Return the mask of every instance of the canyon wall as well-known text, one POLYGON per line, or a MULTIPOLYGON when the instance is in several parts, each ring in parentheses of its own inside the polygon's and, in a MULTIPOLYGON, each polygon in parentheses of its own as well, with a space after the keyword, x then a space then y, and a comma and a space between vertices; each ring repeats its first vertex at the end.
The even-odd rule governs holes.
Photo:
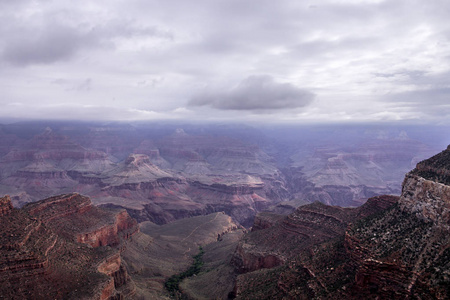
MULTIPOLYGON (((138 231, 137 223, 123 210, 106 211, 92 205, 90 198, 75 194, 66 194, 31 203, 20 209, 9 209, 9 213, 1 215, 2 221, 0 273, 1 291, 2 296, 13 299, 74 299, 119 299, 133 295, 135 291, 134 285, 126 271, 120 256, 123 242, 138 231)), ((8 197, 3 197, 1 203, 8 208, 8 197)))
POLYGON ((401 197, 381 196, 369 199, 363 206, 353 209, 345 209, 316 204, 302 206, 288 216, 279 219, 266 215, 257 218, 255 230, 245 236, 238 246, 232 262, 238 275, 234 292, 237 299, 279 299, 290 298, 347 299, 374 299, 378 298, 405 299, 449 299, 448 283, 450 272, 450 241, 449 210, 450 188, 447 182, 450 152, 448 148, 440 154, 419 163, 418 167, 405 176, 401 197))

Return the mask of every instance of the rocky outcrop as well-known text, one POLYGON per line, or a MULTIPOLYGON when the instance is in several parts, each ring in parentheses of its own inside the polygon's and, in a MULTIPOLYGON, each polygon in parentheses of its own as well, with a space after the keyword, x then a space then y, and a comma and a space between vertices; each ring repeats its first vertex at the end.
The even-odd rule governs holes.
POLYGON ((90 199, 75 193, 71 194, 57 196, 53 197, 37 202, 28 204, 24 208, 30 215, 36 217, 41 220, 45 223, 48 223, 54 219, 58 219, 79 213, 80 214, 84 213, 93 208, 90 199))
POLYGON ((450 244, 449 209, 450 187, 442 182, 442 169, 435 166, 445 166, 448 162, 446 153, 448 149, 441 154, 420 163, 420 167, 407 174, 405 178, 401 197, 387 196, 380 196, 369 199, 363 206, 353 209, 345 209, 316 204, 302 206, 292 214, 279 220, 275 224, 252 232, 245 237, 236 250, 233 262, 237 273, 245 273, 238 276, 235 291, 237 299, 283 299, 287 298, 350 299, 448 299, 450 295, 448 284, 450 273, 450 244), (266 272, 261 269, 271 264, 264 264, 263 256, 270 258, 275 254, 279 259, 284 258, 283 262, 271 267, 266 272), (427 170, 426 178, 419 175, 423 170, 427 170))
POLYGON ((353 286, 354 292, 361 295, 376 294, 383 297, 437 299, 447 299, 450 295, 446 281, 450 272, 450 263, 441 263, 447 259, 450 252, 449 223, 450 187, 445 184, 442 176, 446 174, 445 169, 448 164, 448 149, 430 159, 419 163, 416 169, 407 174, 404 181, 402 194, 397 205, 383 215, 373 219, 368 223, 358 224, 347 232, 345 240, 346 247, 359 267, 356 273, 356 278, 353 286))
POLYGON ((106 211, 93 206, 89 198, 76 194, 68 194, 54 197, 29 204, 20 209, 13 209, 7 214, 1 215, 2 221, 0 255, 0 288, 2 296, 13 299, 99 299, 121 299, 134 293, 134 286, 121 261, 120 253, 123 249, 124 240, 128 238, 138 230, 136 222, 130 218, 125 211, 106 211))
POLYGON ((426 179, 434 181, 448 185, 450 185, 450 144, 447 149, 436 155, 428 159, 418 163, 415 169, 410 173, 417 175, 426 179))
POLYGON ((377 295, 381 297, 400 298, 447 299, 450 295, 448 289, 446 292, 446 277, 450 270, 450 264, 441 262, 447 259, 450 248, 450 241, 447 230, 438 223, 427 221, 401 209, 397 204, 395 206, 383 214, 369 220, 364 220, 347 231, 344 242, 346 250, 355 266, 355 280, 347 289, 353 294, 367 297, 371 295, 377 295))
POLYGON ((450 226, 450 186, 441 183, 426 179, 417 175, 412 172, 405 177, 402 195, 399 202, 401 208, 404 210, 416 215, 418 217, 428 221, 437 222, 450 226))
POLYGON ((114 223, 105 225, 98 228, 94 228, 87 232, 80 233, 76 235, 76 238, 79 243, 83 243, 88 244, 95 248, 95 247, 106 246, 106 245, 113 246, 117 246, 120 242, 120 238, 128 239, 132 235, 138 231, 138 227, 136 221, 130 217, 126 211, 122 211, 116 215, 114 223))
POLYGON ((96 196, 96 201, 102 201, 102 198, 116 206, 126 208, 129 213, 140 222, 149 220, 158 224, 164 224, 178 219, 211 213, 219 211, 223 211, 245 226, 250 227, 256 212, 270 206, 272 202, 265 193, 265 185, 262 181, 246 176, 235 178, 233 176, 221 177, 216 176, 213 180, 203 177, 199 180, 187 180, 183 178, 171 177, 164 177, 145 182, 125 183, 115 186, 104 187, 102 193, 96 196), (132 206, 131 203, 139 203, 140 207, 132 206), (128 202, 124 199, 133 199, 128 202), (110 196, 114 197, 112 202, 110 196))
POLYGON ((257 270, 263 268, 271 268, 282 265, 294 257, 298 256, 299 252, 304 251, 327 240, 333 239, 343 235, 347 226, 357 213, 357 209, 346 209, 337 207, 328 206, 316 201, 315 203, 299 207, 295 212, 288 216, 281 216, 277 217, 263 213, 256 217, 257 222, 255 230, 248 234, 244 240, 239 244, 234 254, 232 262, 235 268, 238 273, 245 273, 257 270))
POLYGON ((255 231, 264 229, 269 228, 273 226, 279 222, 284 216, 278 214, 267 212, 261 212, 263 213, 258 213, 255 217, 254 222, 252 227, 252 231, 255 231))
POLYGON ((108 275, 111 279, 108 283, 103 289, 102 293, 101 298, 108 299, 122 299, 127 298, 131 296, 136 292, 134 284, 131 280, 123 263, 120 254, 116 253, 105 260, 98 266, 98 272, 108 275))
POLYGON ((42 222, 31 218, 22 212, 18 211, 11 211, 6 215, 2 215, 2 230, 0 252, 1 252, 0 269, 0 281, 16 280, 18 281, 27 276, 37 276, 45 274, 49 272, 49 252, 53 250, 59 238, 52 232, 43 226, 42 222))
POLYGON ((241 243, 237 247, 234 254, 233 258, 232 263, 235 267, 235 270, 239 273, 245 273, 254 271, 266 268, 273 268, 281 265, 285 262, 285 258, 279 253, 272 253, 265 251, 258 252, 253 250, 248 252, 247 245, 241 243))
MULTIPOLYGON (((251 299, 255 297, 263 299, 302 298, 302 294, 306 299, 311 297, 326 298, 333 290, 333 297, 339 299, 348 298, 353 299, 353 295, 365 295, 362 290, 366 291, 376 283, 385 280, 391 284, 402 277, 393 273, 377 278, 391 270, 397 269, 405 275, 409 271, 391 262, 385 262, 368 255, 370 247, 364 246, 360 239, 349 233, 348 228, 352 228, 353 224, 366 224, 362 221, 374 217, 396 205, 399 197, 389 196, 372 197, 362 207, 350 209, 328 206, 318 202, 300 207, 292 214, 286 217, 275 218, 269 214, 262 214, 256 217, 257 225, 253 231, 245 236, 235 251, 232 262, 238 275, 235 292, 238 299, 251 299), (357 286, 360 283, 365 285, 358 290, 357 286), (266 293, 259 293, 260 289, 265 289, 266 293)), ((393 296, 387 288, 384 296, 393 296)), ((405 281, 405 286, 410 283, 405 281)))

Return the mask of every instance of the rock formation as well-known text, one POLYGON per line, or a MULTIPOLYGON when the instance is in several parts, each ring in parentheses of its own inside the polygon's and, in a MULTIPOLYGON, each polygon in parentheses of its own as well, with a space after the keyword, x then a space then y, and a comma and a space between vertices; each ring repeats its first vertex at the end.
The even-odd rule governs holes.
POLYGON ((290 213, 299 205, 319 201, 326 204, 344 206, 359 206, 370 197, 383 194, 400 194, 401 181, 406 170, 428 151, 428 147, 401 134, 388 139, 370 136, 365 138, 364 128, 342 140, 338 134, 322 136, 315 132, 310 137, 301 135, 297 132, 269 138, 258 130, 243 126, 204 125, 189 125, 135 124, 39 123, 0 125, 0 195, 9 194, 13 205, 17 207, 58 194, 77 192, 90 197, 95 205, 106 205, 124 208, 140 222, 148 220, 161 225, 182 218, 224 211, 246 227, 250 227, 257 213, 279 204, 274 210, 290 213), (278 138, 294 138, 295 142, 279 143, 278 138))
POLYGON ((47 127, 40 133, 33 136, 19 147, 13 148, 0 159, 0 191, 11 194, 13 203, 18 206, 59 193, 70 192, 77 192, 89 195, 94 203, 126 208, 132 215, 140 221, 148 220, 162 224, 186 217, 224 211, 249 227, 256 212, 288 197, 288 191, 284 188, 282 176, 268 156, 255 145, 250 145, 229 137, 195 136, 187 134, 181 130, 155 141, 145 139, 138 143, 141 137, 131 128, 92 128, 82 134, 71 129, 65 131, 69 136, 47 127), (110 141, 114 146, 106 147, 105 141, 110 141))
POLYGON ((322 299, 448 299, 450 295, 449 283, 450 273, 450 235, 449 210, 450 188, 447 184, 450 148, 434 157, 419 163, 416 169, 406 175, 401 197, 381 196, 369 199, 363 206, 353 209, 345 209, 316 203, 300 207, 293 213, 283 218, 268 214, 257 216, 255 230, 245 236, 237 247, 232 261, 236 272, 240 274, 237 278, 234 293, 237 299, 309 299, 313 298, 322 299))
POLYGON ((1 295, 9 299, 116 299, 134 294, 134 285, 121 262, 120 245, 138 230, 136 222, 129 217, 125 211, 106 211, 93 206, 89 198, 76 194, 67 194, 32 203, 20 209, 13 209, 7 214, 2 214, 0 278, 1 295))

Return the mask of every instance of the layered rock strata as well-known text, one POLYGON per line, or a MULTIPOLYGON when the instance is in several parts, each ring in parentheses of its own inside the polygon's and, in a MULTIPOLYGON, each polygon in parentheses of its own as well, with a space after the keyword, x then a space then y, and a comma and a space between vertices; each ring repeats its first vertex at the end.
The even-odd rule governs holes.
POLYGON ((93 206, 89 198, 76 194, 69 194, 54 197, 27 205, 21 209, 11 209, 9 213, 2 215, 1 245, 0 250, 1 254, 0 269, 1 295, 9 299, 87 299, 119 299, 124 296, 129 296, 134 293, 133 285, 121 261, 120 255, 121 243, 138 230, 136 222, 129 217, 125 211, 106 211, 93 206))
POLYGON ((267 215, 257 218, 256 230, 244 237, 236 250, 233 260, 236 272, 241 273, 237 278, 234 293, 238 299, 284 299, 288 298, 303 299, 362 299, 450 299, 450 291, 448 283, 450 278, 450 260, 449 209, 450 189, 446 182, 447 167, 449 166, 450 148, 434 157, 419 163, 417 168, 406 175, 403 185, 401 197, 383 196, 369 199, 367 203, 357 209, 345 209, 315 204, 303 206, 289 216, 279 219, 267 215))

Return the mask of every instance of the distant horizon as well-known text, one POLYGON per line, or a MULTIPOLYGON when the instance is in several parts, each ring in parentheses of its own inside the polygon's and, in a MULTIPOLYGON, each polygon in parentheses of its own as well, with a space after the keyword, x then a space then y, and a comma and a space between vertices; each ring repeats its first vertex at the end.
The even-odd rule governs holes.
POLYGON ((212 133, 218 130, 224 134, 237 130, 249 129, 248 134, 252 132, 257 133, 259 132, 277 139, 291 139, 297 135, 301 138, 303 134, 307 133, 311 134, 317 132, 328 135, 335 132, 330 138, 336 139, 342 134, 350 133, 351 135, 362 134, 378 138, 384 138, 391 139, 405 131, 406 137, 427 143, 436 147, 436 150, 442 149, 450 144, 450 124, 444 124, 401 122, 334 122, 300 123, 274 122, 270 123, 254 122, 242 122, 229 120, 225 121, 185 120, 148 120, 144 121, 90 120, 18 120, 7 123, 0 119, 0 133, 2 128, 7 128, 9 132, 14 132, 18 128, 27 128, 36 134, 40 132, 44 132, 46 126, 51 128, 49 129, 64 130, 64 126, 69 125, 86 129, 92 126, 106 127, 111 126, 121 131, 128 126, 132 126, 139 130, 145 130, 146 127, 151 128, 153 133, 161 129, 165 135, 170 130, 174 131, 179 128, 183 129, 189 134, 212 133))
POLYGON ((110 123, 113 124, 191 124, 214 124, 239 125, 268 127, 275 126, 356 126, 360 125, 367 126, 393 127, 400 126, 414 126, 437 127, 450 127, 450 119, 448 122, 414 121, 409 120, 387 121, 344 120, 338 121, 334 120, 324 121, 298 121, 272 120, 268 121, 256 120, 224 119, 147 119, 139 120, 103 119, 81 119, 69 118, 65 119, 61 118, 0 118, 0 125, 7 125, 25 123, 55 123, 106 124, 110 123))

